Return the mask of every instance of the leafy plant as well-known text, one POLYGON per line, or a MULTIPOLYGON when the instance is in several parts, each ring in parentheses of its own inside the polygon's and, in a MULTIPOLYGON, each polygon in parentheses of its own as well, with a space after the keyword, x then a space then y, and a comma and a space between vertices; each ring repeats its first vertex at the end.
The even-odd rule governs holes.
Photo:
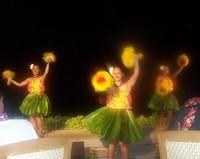
MULTIPOLYGON (((45 126, 46 127, 48 131, 56 130, 67 129, 84 129, 87 127, 84 125, 83 118, 84 120, 84 115, 68 116, 62 116, 56 115, 58 116, 50 116, 46 118, 44 118, 44 122, 45 126)), ((147 116, 141 115, 136 118, 137 122, 143 127, 154 127, 156 124, 158 120, 158 116, 157 114, 153 114, 149 116, 147 116)))
POLYGON ((82 115, 76 115, 78 116, 68 118, 65 123, 65 129, 84 129, 85 127, 83 120, 84 116, 82 115))
POLYGON ((58 116, 50 116, 46 118, 44 118, 44 124, 48 131, 63 129, 64 129, 65 125, 65 122, 67 118, 70 118, 66 116, 62 116, 56 115, 58 116))
POLYGON ((143 127, 154 127, 156 124, 158 120, 158 115, 157 114, 153 114, 149 116, 147 116, 141 115, 136 118, 136 119, 140 126, 141 125, 143 127))

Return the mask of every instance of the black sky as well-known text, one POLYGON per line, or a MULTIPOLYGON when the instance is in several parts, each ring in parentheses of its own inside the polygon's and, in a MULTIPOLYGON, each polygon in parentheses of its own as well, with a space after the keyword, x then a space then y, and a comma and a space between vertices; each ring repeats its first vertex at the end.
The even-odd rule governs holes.
MULTIPOLYGON (((153 92, 153 84, 158 66, 163 63, 169 63, 173 71, 176 67, 176 58, 179 53, 188 52, 191 59, 191 63, 178 78, 177 94, 181 101, 192 96, 198 96, 200 92, 199 85, 200 76, 199 75, 199 27, 199 12, 198 5, 191 1, 186 3, 182 2, 178 3, 168 1, 160 3, 127 1, 116 2, 106 1, 108 2, 98 1, 91 2, 85 1, 80 2, 76 1, 70 2, 49 1, 47 2, 11 1, 1 2, 0 9, 0 68, 1 72, 5 69, 9 68, 16 72, 16 80, 20 81, 30 74, 29 67, 29 63, 39 63, 44 69, 44 64, 41 58, 44 51, 53 50, 56 54, 58 60, 51 68, 47 82, 47 93, 52 103, 52 109, 55 114, 59 114, 88 112, 98 108, 97 95, 94 93, 90 84, 90 76, 94 68, 103 67, 106 62, 118 60, 121 49, 128 44, 132 44, 139 51, 144 52, 145 58, 141 65, 141 74, 135 90, 134 97, 137 112, 148 112, 146 105, 153 92)), ((18 112, 18 107, 26 92, 25 89, 18 89, 13 86, 7 87, 2 79, 0 82, 2 91, 5 96, 5 101, 6 109, 9 113, 18 112)))

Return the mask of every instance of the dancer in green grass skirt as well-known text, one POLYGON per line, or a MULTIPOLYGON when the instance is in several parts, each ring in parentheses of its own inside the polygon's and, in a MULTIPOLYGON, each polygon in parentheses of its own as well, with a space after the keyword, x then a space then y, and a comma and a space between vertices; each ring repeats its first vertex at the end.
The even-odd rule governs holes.
POLYGON ((86 125, 91 132, 99 134, 104 139, 109 142, 108 149, 108 155, 109 159, 114 159, 114 154, 116 145, 119 144, 122 158, 127 159, 128 157, 128 144, 133 143, 142 139, 143 139, 143 133, 140 127, 136 121, 136 119, 132 111, 132 99, 130 94, 132 89, 135 84, 139 74, 139 68, 138 59, 136 56, 136 60, 134 68, 134 72, 128 80, 124 82, 123 79, 124 75, 122 71, 119 67, 113 67, 111 74, 113 78, 114 82, 114 86, 107 91, 107 102, 106 106, 102 107, 91 113, 86 116, 84 120, 86 125))
POLYGON ((12 84, 11 83, 19 87, 26 86, 27 86, 28 92, 28 94, 23 101, 20 107, 20 110, 22 113, 30 118, 30 121, 40 137, 43 137, 46 132, 46 131, 43 124, 43 117, 47 116, 50 112, 50 103, 49 99, 45 93, 45 87, 44 83, 46 78, 49 71, 49 63, 46 64, 45 72, 41 75, 40 74, 40 67, 37 65, 33 65, 33 64, 30 66, 33 76, 26 79, 20 83, 10 78, 8 80, 8 84, 12 84))
POLYGON ((177 71, 176 73, 171 76, 169 74, 169 67, 164 65, 160 67, 160 74, 157 78, 156 83, 156 87, 155 92, 150 101, 148 105, 149 108, 153 110, 159 114, 159 126, 165 128, 167 128, 170 124, 173 117, 173 113, 177 111, 179 111, 179 103, 177 99, 173 93, 174 89, 174 78, 176 78, 179 73, 183 70, 183 66, 181 65, 177 71), (166 120, 165 118, 166 115, 166 120))

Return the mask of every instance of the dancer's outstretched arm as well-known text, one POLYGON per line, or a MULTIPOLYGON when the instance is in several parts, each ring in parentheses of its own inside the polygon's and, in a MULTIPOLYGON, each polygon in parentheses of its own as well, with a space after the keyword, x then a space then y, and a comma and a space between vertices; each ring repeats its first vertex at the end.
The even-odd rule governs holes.
POLYGON ((8 79, 8 83, 11 83, 18 87, 21 87, 27 85, 29 81, 28 77, 27 79, 21 82, 18 82, 12 79, 8 79))

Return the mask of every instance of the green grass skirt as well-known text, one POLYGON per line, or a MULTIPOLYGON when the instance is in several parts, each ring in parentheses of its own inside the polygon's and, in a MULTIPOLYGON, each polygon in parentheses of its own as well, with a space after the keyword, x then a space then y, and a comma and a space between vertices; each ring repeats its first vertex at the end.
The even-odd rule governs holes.
POLYGON ((143 139, 143 134, 142 130, 136 121, 136 119, 132 111, 131 110, 119 109, 113 109, 105 106, 105 107, 100 108, 93 112, 87 115, 84 119, 86 126, 91 132, 98 134, 104 139, 109 142, 113 142, 122 141, 126 143, 133 143, 137 141, 139 141, 143 139))
POLYGON ((161 96, 155 93, 151 99, 148 105, 149 108, 154 110, 158 112, 174 111, 178 111, 180 109, 178 101, 174 95, 172 93, 164 96, 161 96))
POLYGON ((43 93, 37 94, 39 93, 31 93, 27 95, 23 101, 20 107, 20 111, 25 115, 30 116, 47 116, 50 112, 50 102, 47 96, 43 93))

